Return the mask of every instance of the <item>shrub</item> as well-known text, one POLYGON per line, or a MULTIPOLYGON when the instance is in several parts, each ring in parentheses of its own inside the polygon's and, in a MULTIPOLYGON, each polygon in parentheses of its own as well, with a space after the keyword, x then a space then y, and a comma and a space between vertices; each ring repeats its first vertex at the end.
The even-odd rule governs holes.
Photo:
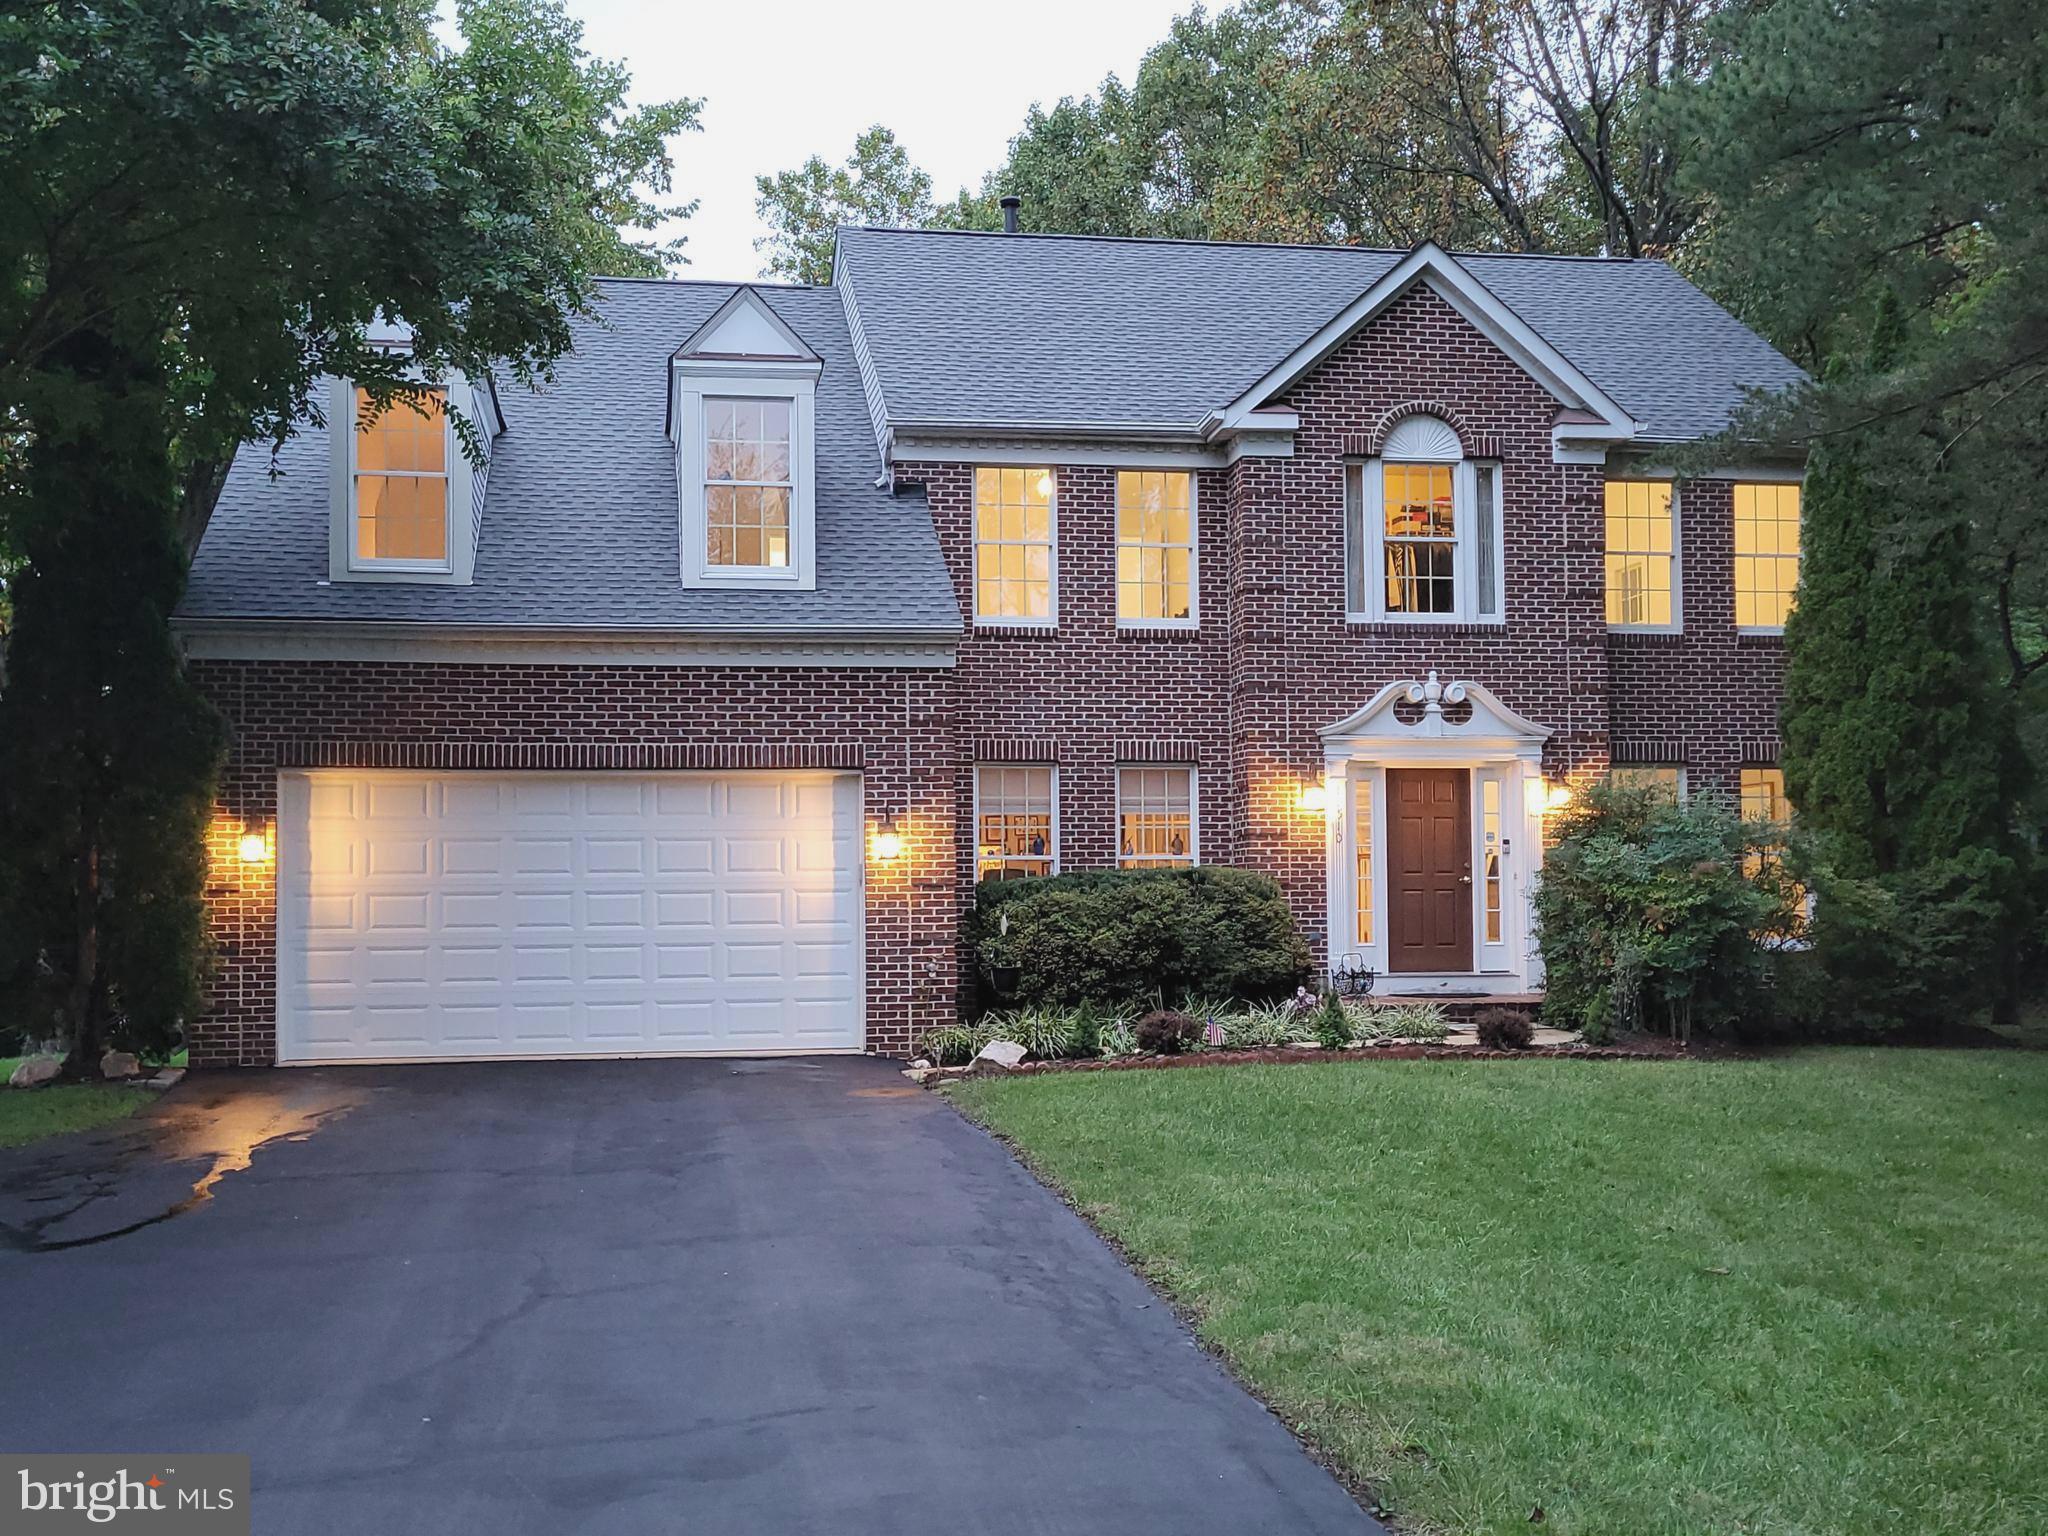
POLYGON ((995 953, 1021 970, 1013 1001, 1026 1006, 1094 1006, 1138 1010, 1170 998, 1241 997, 1254 1003, 1288 994, 1310 974, 1311 957, 1276 882, 1264 874, 1206 865, 1187 870, 1093 871, 1025 880, 989 882, 979 887, 968 940, 986 964, 995 953))
POLYGON ((1095 1054, 1105 1058, 1113 1058, 1134 1054, 1138 1048, 1134 1026, 1130 1020, 1118 1017, 1103 1023, 1096 1036, 1095 1054))
POLYGON ((916 1048, 919 1054, 939 1066, 962 1065, 972 1060, 985 1042, 976 1026, 959 1023, 940 1026, 929 1031, 918 1040, 916 1048))
POLYGON ((1357 1012, 1362 1022, 1361 1034, 1363 1038, 1431 1042, 1444 1040, 1449 1032, 1449 1021, 1441 1004, 1427 999, 1362 1005, 1357 1012))
POLYGON ((1044 1060, 1057 1059, 1073 1053, 1077 1036, 1081 1031, 1076 1011, 1041 1008, 1021 1008, 1005 1014, 992 1014, 985 1016, 980 1027, 984 1040, 1006 1040, 1024 1046, 1029 1055, 1044 1060))
POLYGON ((1187 1014, 1172 1010, 1156 1010, 1141 1017, 1135 1025, 1135 1043, 1140 1050, 1162 1054, 1178 1054, 1199 1041, 1202 1033, 1202 1025, 1187 1014))
POLYGON ((1492 1049, 1521 1050, 1530 1048, 1533 1042, 1533 1022, 1525 1011, 1507 1007, 1492 1007, 1478 1011, 1473 1021, 1480 1046, 1492 1049))
POLYGON ((1678 804, 1652 790, 1607 783, 1592 785, 1561 812, 1534 900, 1546 973, 1546 1015, 1597 1040, 1642 1019, 1660 1020, 1675 1039, 1688 1039, 1696 1028, 1720 1029, 1755 1011, 1767 965, 1767 946, 1782 941, 1796 922, 1796 892, 1767 846, 1782 834, 1777 828, 1741 821, 1720 798, 1704 794, 1678 804))
POLYGON ((1356 1037, 1351 1019, 1340 997, 1334 991, 1327 994, 1313 1016, 1310 1027, 1316 1042, 1326 1049, 1334 1050, 1350 1045, 1356 1037))

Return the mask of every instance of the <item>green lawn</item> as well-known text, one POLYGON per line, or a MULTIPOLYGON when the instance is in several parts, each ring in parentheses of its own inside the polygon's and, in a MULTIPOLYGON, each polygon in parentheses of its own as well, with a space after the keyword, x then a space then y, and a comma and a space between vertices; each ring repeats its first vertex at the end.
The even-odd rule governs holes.
POLYGON ((1555 1536, 1727 1533, 1862 1536, 1881 1531, 2038 1536, 2048 1520, 2048 1054, 1832 1050, 1748 1063, 1375 1063, 1072 1074, 958 1084, 955 1101, 1007 1136, 1200 1319, 1201 1331, 1286 1417, 1376 1489, 1404 1531, 1526 1533, 1538 1505, 1555 1536))
MULTIPOLYGON (((17 1146, 52 1135, 89 1128, 125 1117, 155 1099, 157 1092, 117 1083, 77 1083, 48 1085, 32 1090, 13 1090, 5 1086, 21 1057, 0 1058, 0 1147, 17 1146)), ((185 1066, 187 1053, 181 1049, 170 1060, 170 1065, 185 1066)))

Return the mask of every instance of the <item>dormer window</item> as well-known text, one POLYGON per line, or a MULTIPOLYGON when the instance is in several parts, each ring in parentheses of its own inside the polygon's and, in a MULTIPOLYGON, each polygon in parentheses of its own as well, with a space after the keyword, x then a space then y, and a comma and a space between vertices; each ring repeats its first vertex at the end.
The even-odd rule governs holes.
POLYGON ((359 567, 446 570, 449 550, 448 437, 445 390, 435 389, 422 397, 400 398, 378 415, 366 390, 353 389, 357 424, 353 486, 353 560, 359 567))
POLYGON ((790 564, 790 513, 793 488, 792 457, 793 400, 708 397, 704 398, 706 560, 713 567, 783 568, 790 564))
POLYGON ((328 580, 338 582, 468 585, 473 578, 484 488, 494 441, 505 426, 489 388, 452 372, 430 381, 415 371, 408 392, 392 396, 380 411, 368 391, 349 379, 330 378, 326 406, 331 475, 328 580), (466 452, 458 426, 473 423, 474 459, 466 452))
POLYGON ((815 388, 822 364, 761 296, 741 287, 673 354, 671 420, 681 496, 679 538, 683 584, 697 587, 812 589, 815 584, 815 388))

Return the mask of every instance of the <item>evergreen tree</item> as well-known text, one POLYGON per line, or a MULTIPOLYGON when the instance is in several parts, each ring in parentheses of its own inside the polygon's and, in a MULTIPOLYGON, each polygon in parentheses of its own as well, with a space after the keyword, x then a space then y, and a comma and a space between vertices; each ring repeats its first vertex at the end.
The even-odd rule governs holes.
MULTIPOLYGON (((1982 596, 1967 519, 1939 514, 1901 523, 1870 466, 1881 461, 1892 476, 1913 446, 1867 428, 1823 439, 1810 461, 1802 506, 1802 568, 1798 602, 1786 625, 1787 672, 1781 716, 1787 789, 1810 847, 1806 859, 1817 898, 1816 942, 1821 965, 1843 990, 1836 995, 1870 1023, 1933 1023, 1962 1006, 2010 999, 2012 972, 2001 960, 2026 921, 2025 840, 2016 818, 2024 774, 2014 699, 1987 647, 1982 596)), ((1879 304, 1871 367, 1891 367, 1899 328, 1898 310, 1888 297, 1879 304)))

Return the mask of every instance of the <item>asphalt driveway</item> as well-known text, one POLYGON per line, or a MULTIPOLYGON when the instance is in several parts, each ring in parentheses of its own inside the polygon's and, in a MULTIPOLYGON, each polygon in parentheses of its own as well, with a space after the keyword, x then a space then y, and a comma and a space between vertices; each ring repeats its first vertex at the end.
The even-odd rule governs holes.
POLYGON ((257 1532, 700 1533, 1374 1533, 1380 1530, 1081 1223, 982 1133, 879 1061, 813 1058, 320 1069, 195 1079, 141 1120, 0 1155, 0 1435, 12 1451, 235 1451, 253 1455, 257 1532))

